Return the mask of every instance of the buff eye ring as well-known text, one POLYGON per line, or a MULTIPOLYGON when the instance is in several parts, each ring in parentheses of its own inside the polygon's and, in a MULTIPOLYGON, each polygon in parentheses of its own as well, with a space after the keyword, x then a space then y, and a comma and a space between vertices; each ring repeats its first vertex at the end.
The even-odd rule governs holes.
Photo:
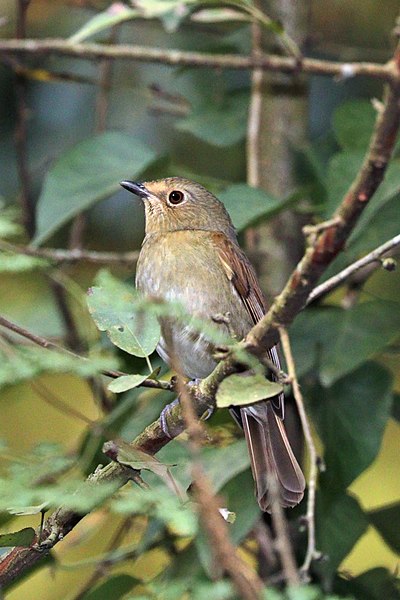
POLYGON ((171 191, 168 197, 168 202, 172 205, 177 205, 183 202, 185 198, 184 193, 178 190, 171 191))

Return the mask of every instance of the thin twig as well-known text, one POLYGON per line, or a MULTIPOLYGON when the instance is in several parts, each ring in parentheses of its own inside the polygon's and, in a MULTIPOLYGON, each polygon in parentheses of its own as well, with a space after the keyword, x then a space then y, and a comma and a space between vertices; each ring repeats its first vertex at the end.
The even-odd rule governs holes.
MULTIPOLYGON (((96 99, 95 116, 95 132, 100 133, 106 130, 110 95, 112 83, 113 65, 113 61, 109 58, 107 58, 102 60, 99 66, 100 75, 97 95, 96 99)), ((115 44, 117 40, 119 26, 112 27, 108 41, 109 44, 115 44)))
POLYGON ((310 294, 307 301, 308 304, 329 293, 341 285, 359 270, 372 263, 376 263, 376 269, 382 266, 381 260, 385 255, 392 256, 396 253, 400 245, 400 235, 397 235, 350 265, 315 288, 310 294))
MULTIPOLYGON (((259 187, 260 183, 260 142, 259 138, 261 127, 260 128, 262 105, 262 96, 263 70, 259 68, 253 68, 251 75, 251 88, 249 108, 248 113, 246 146, 247 158, 247 184, 253 187, 259 187)), ((262 48, 261 41, 262 35, 260 23, 253 22, 251 27, 252 35, 252 57, 257 58, 262 57, 262 48)))
POLYGON ((271 473, 268 479, 268 484, 271 497, 271 515, 275 536, 275 544, 281 563, 285 581, 291 586, 299 586, 300 580, 295 559, 289 537, 287 525, 287 521, 285 517, 283 508, 280 503, 279 499, 278 482, 276 476, 271 473))
POLYGON ((210 547, 215 559, 216 568, 227 574, 236 588, 241 598, 248 600, 256 600, 260 598, 263 585, 256 573, 241 559, 229 537, 227 524, 220 515, 219 509, 221 505, 213 491, 210 481, 205 472, 200 459, 200 453, 201 441, 204 437, 205 431, 194 410, 192 398, 183 382, 182 377, 178 375, 177 384, 183 417, 189 440, 189 449, 192 459, 192 464, 191 468, 195 498, 198 504, 200 517, 204 525, 210 543, 210 547))
MULTIPOLYGON (((29 237, 33 237, 35 230, 35 212, 31 192, 31 184, 29 172, 27 152, 27 128, 28 114, 26 82, 25 76, 21 73, 15 73, 15 86, 17 105, 17 123, 15 133, 15 140, 17 160, 17 165, 21 187, 20 197, 24 227, 29 237)), ((26 36, 26 18, 30 0, 18 0, 17 5, 17 38, 22 41, 26 36)))
POLYGON ((130 267, 134 266, 138 260, 139 251, 132 251, 123 253, 94 251, 78 249, 73 249, 69 250, 65 249, 41 248, 37 248, 29 246, 20 246, 11 244, 2 240, 0 242, 0 250, 41 258, 49 260, 52 264, 56 265, 65 263, 74 264, 82 261, 97 264, 126 265, 130 267))
POLYGON ((106 58, 132 60, 143 62, 164 64, 172 66, 185 66, 223 69, 248 70, 259 68, 268 71, 288 73, 297 73, 302 72, 308 74, 331 76, 341 79, 345 79, 361 76, 368 76, 386 81, 390 81, 393 77, 393 69, 390 63, 384 64, 369 62, 339 62, 307 58, 298 59, 274 55, 264 55, 260 57, 215 54, 164 49, 134 45, 107 45, 91 43, 71 44, 68 40, 60 39, 39 39, 14 40, 0 40, 0 53, 13 54, 55 55, 70 56, 86 60, 101 59, 106 58))
POLYGON ((300 418, 309 454, 310 466, 309 470, 308 483, 307 514, 306 514, 308 539, 306 555, 301 570, 302 580, 309 581, 309 570, 313 559, 318 558, 321 554, 316 550, 315 527, 315 502, 316 484, 318 472, 318 457, 315 445, 313 439, 309 422, 305 409, 303 398, 297 377, 289 337, 285 328, 279 328, 282 349, 286 360, 288 372, 292 385, 293 393, 300 418))
MULTIPOLYGON (((77 354, 41 336, 35 334, 0 315, 0 325, 13 332, 31 341, 35 344, 43 348, 57 351, 83 361, 90 362, 90 358, 77 354)), ((147 379, 141 383, 141 387, 145 387, 155 389, 159 389, 171 391, 172 387, 171 382, 149 379, 147 379)), ((121 371, 111 370, 102 370, 101 373, 106 376, 114 379, 127 374, 121 371)))

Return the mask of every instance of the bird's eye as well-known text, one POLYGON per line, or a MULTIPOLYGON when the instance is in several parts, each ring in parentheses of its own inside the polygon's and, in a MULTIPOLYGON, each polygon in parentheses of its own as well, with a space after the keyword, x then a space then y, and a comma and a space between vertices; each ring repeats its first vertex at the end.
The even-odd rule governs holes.
POLYGON ((168 199, 169 203, 173 205, 175 205, 180 204, 184 199, 184 193, 178 190, 174 190, 169 194, 168 199))

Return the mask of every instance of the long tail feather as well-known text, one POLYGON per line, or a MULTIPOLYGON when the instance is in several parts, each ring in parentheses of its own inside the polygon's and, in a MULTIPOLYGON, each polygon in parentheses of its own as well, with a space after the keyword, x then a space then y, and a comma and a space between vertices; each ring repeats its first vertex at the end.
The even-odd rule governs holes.
POLYGON ((261 510, 271 512, 271 477, 275 477, 278 484, 279 498, 282 507, 292 507, 298 504, 304 496, 305 479, 292 450, 282 421, 275 413, 270 401, 240 409, 240 414, 251 461, 251 466, 256 486, 256 496, 261 510))

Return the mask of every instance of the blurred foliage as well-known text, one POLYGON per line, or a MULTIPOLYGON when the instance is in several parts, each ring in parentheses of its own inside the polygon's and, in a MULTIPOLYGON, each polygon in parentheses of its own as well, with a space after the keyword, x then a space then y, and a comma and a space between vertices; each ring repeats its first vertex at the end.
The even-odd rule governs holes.
MULTIPOLYGON (((228 580, 214 581, 213 559, 192 501, 182 502, 173 489, 189 489, 191 462, 184 436, 165 447, 153 461, 125 452, 120 461, 140 469, 150 491, 129 486, 114 496, 115 486, 81 485, 84 476, 107 460, 100 450, 108 438, 130 441, 157 417, 172 393, 138 388, 144 378, 158 378, 162 362, 153 353, 160 332, 155 316, 170 310, 175 318, 188 319, 180 308, 137 303, 132 286, 133 266, 106 270, 84 263, 54 266, 51 261, 22 254, 18 246, 69 247, 78 214, 85 213, 85 229, 79 241, 86 248, 117 251, 139 248, 143 235, 142 208, 118 188, 120 179, 145 180, 177 174, 198 180, 223 200, 240 235, 288 209, 317 221, 331 215, 360 167, 372 130, 382 90, 380 83, 364 79, 339 82, 311 76, 309 92, 310 141, 307 147, 292 148, 298 171, 298 186, 288 198, 274 198, 262 190, 249 188, 245 181, 245 149, 250 76, 248 72, 172 67, 123 61, 82 61, 72 58, 30 55, 19 59, 25 76, 29 194, 36 207, 36 234, 30 241, 22 228, 21 189, 14 139, 19 117, 13 62, 0 64, 0 312, 38 334, 52 338, 91 359, 85 362, 69 355, 31 346, 2 329, 0 339, 0 437, 7 441, 0 445, 0 556, 7 544, 30 544, 32 527, 38 526, 41 513, 62 504, 83 512, 94 511, 58 545, 51 558, 52 584, 47 592, 50 567, 47 563, 8 591, 10 600, 32 597, 100 600, 107 598, 157 598, 232 599, 238 597, 228 580), (110 383, 100 372, 119 368, 131 374, 110 383), (98 329, 93 326, 85 300, 98 329)), ((294 589, 265 588, 265 598, 276 600, 318 600, 350 597, 362 600, 395 600, 400 594, 395 575, 400 527, 398 469, 387 461, 399 453, 399 309, 400 281, 398 274, 380 270, 355 290, 349 285, 301 313, 290 329, 297 371, 327 471, 320 474, 317 497, 317 547, 324 555, 311 566, 312 585, 294 589), (366 540, 371 528, 378 539, 372 551, 366 540)), ((37 0, 29 5, 28 37, 63 37, 73 43, 82 40, 153 45, 158 47, 234 54, 250 52, 249 1, 237 0, 237 10, 205 2, 168 0, 139 0, 132 7, 127 3, 37 0)), ((390 55, 390 32, 399 6, 394 0, 377 3, 370 0, 321 0, 312 3, 312 54, 343 60, 359 59, 386 60, 390 55)), ((211 482, 235 518, 229 526, 232 539, 252 566, 262 562, 253 530, 259 518, 244 440, 222 409, 207 423, 208 439, 200 455, 211 482)), ((400 161, 398 149, 383 183, 355 229, 345 249, 331 265, 326 278, 399 232, 400 161)), ((287 516, 299 565, 304 557, 306 538, 302 519, 306 511, 305 501, 287 516)), ((16 3, 0 0, 1 36, 15 36, 16 3)), ((239 405, 249 381, 227 379, 219 396, 230 397, 233 384, 239 405)), ((286 44, 284 33, 276 22, 266 17, 263 24, 286 44)), ((270 577, 277 569, 262 565, 270 577)))

